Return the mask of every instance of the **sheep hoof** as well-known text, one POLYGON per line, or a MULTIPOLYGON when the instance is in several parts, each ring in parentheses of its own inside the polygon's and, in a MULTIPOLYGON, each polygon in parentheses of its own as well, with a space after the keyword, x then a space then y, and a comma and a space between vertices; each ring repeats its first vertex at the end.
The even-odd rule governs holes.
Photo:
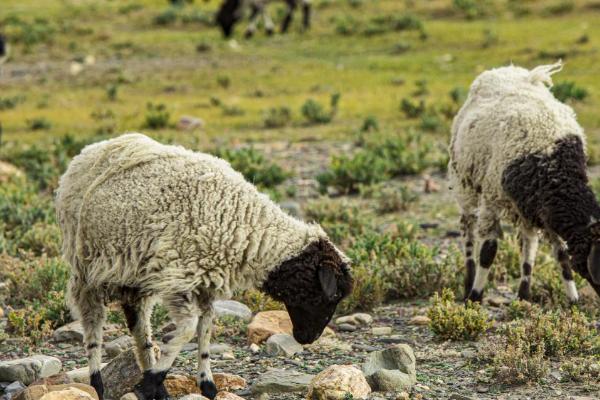
POLYGON ((201 382, 200 383, 200 387, 202 395, 212 400, 216 397, 218 391, 215 385, 212 381, 203 381, 201 382))
POLYGON ((472 290, 469 295, 467 299, 469 301, 474 302, 481 303, 483 298, 483 291, 480 291, 472 290))
POLYGON ((244 35, 245 38, 248 39, 252 38, 254 33, 253 31, 246 31, 244 35))
POLYGON ((169 394, 163 383, 162 383, 158 386, 155 397, 158 400, 170 400, 169 394))

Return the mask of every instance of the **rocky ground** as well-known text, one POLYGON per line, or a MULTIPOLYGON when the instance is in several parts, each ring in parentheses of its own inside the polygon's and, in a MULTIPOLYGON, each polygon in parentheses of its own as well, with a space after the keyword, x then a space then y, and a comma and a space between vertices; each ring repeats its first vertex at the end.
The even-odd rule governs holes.
MULTIPOLYGON (((394 389, 388 392, 383 391, 373 392, 368 395, 370 399, 400 399, 404 398, 425 399, 592 399, 600 397, 600 384, 561 383, 561 373, 557 368, 540 384, 532 386, 505 387, 494 383, 485 371, 487 366, 477 359, 482 342, 441 342, 434 338, 427 325, 426 305, 422 303, 400 303, 379 308, 370 314, 338 318, 317 342, 303 348, 289 336, 289 323, 284 312, 259 313, 247 327, 248 311, 223 311, 238 317, 224 317, 223 321, 228 321, 225 332, 213 339, 212 352, 212 368, 214 373, 232 373, 244 379, 231 390, 244 398, 300 399, 305 397, 315 376, 331 365, 352 365, 362 369, 372 387, 377 390, 394 389), (391 371, 391 376, 377 375, 382 368, 391 371), (250 342, 260 342, 270 335, 280 332, 258 345, 250 342), (376 352, 386 349, 391 353, 383 355, 376 352), (410 360, 413 352, 416 364, 410 360)), ((86 365, 80 327, 76 323, 54 333, 54 339, 34 351, 61 360, 49 362, 46 375, 66 371, 76 371, 66 374, 77 381, 86 382, 86 372, 78 369, 86 365)), ((105 334, 106 343, 103 352, 103 359, 110 364, 102 370, 108 386, 113 385, 119 396, 127 391, 127 386, 136 382, 132 352, 125 350, 131 345, 123 329, 110 325, 105 334), (114 371, 121 375, 116 385, 117 378, 114 371)), ((7 376, 5 361, 29 356, 31 351, 18 340, 10 339, 3 344, 0 359, 0 382, 7 376)), ((192 342, 185 346, 173 369, 174 374, 194 376, 196 368, 196 344, 192 342)), ((489 296, 488 311, 500 320, 511 294, 506 292, 489 296)), ((353 388, 356 398, 361 398, 360 388, 353 388)), ((359 378, 348 378, 352 384, 357 384, 359 378)), ((3 389, 12 382, 1 383, 3 389)), ((343 378, 338 384, 344 387, 343 378)), ((187 382, 191 379, 179 377, 187 382)))

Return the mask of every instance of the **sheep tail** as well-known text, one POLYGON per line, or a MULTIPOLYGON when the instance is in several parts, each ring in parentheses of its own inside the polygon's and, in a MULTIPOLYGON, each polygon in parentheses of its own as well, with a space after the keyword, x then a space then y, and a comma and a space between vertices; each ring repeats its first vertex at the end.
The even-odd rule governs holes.
POLYGON ((542 65, 537 67, 530 71, 529 75, 529 79, 532 84, 537 84, 541 83, 548 87, 552 87, 553 83, 551 77, 554 74, 561 71, 564 65, 561 59, 559 61, 553 64, 547 65, 542 65))

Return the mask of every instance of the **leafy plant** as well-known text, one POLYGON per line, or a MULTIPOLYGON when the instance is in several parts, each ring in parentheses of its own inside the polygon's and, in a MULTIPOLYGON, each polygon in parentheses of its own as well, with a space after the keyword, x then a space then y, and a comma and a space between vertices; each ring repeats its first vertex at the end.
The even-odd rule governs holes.
POLYGON ((340 97, 340 93, 333 93, 330 98, 330 112, 325 111, 325 108, 318 102, 312 99, 308 99, 301 107, 301 113, 310 124, 324 124, 329 123, 333 119, 337 112, 337 109, 340 97))
POLYGON ((268 109, 264 112, 263 123, 266 128, 278 128, 286 126, 290 124, 292 118, 292 114, 291 110, 287 107, 281 106, 283 107, 273 107, 268 109))
POLYGON ((159 104, 147 103, 146 110, 145 121, 143 127, 149 129, 162 129, 168 127, 170 119, 170 113, 167 108, 163 103, 159 104))
POLYGON ((254 148, 250 147, 233 150, 220 148, 215 151, 215 155, 225 159, 230 162, 231 166, 236 170, 242 173, 246 179, 255 184, 267 188, 271 188, 281 183, 290 176, 290 173, 286 172, 277 164, 268 162, 264 156, 254 148))
POLYGON ((47 130, 51 129, 52 125, 50 121, 43 117, 36 117, 38 118, 34 118, 27 120, 28 128, 31 130, 47 130))
POLYGON ((575 82, 569 81, 564 81, 553 86, 551 90, 555 97, 560 101, 564 103, 568 101, 582 101, 588 97, 589 93, 585 88, 577 86, 575 82))

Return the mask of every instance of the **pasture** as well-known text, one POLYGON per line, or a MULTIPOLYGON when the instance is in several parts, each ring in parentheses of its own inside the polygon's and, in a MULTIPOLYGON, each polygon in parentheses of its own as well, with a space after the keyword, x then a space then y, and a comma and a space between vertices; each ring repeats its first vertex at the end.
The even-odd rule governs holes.
MULTIPOLYGON (((53 331, 72 320, 63 301, 69 267, 60 259, 60 236, 51 198, 61 172, 85 144, 132 131, 223 157, 291 214, 319 223, 352 260, 356 290, 338 308, 336 317, 362 311, 374 316, 371 324, 348 327, 332 321, 335 338, 319 341, 294 356, 268 354, 264 345, 254 352, 247 344, 247 322, 228 317, 219 318, 212 341, 229 346, 212 360, 213 372, 226 371, 246 378, 249 388, 236 391, 244 398, 305 399, 305 388, 295 392, 255 391, 256 383, 272 368, 315 375, 331 364, 361 365, 371 352, 405 342, 415 351, 417 383, 400 391, 372 393, 370 399, 553 399, 600 398, 600 299, 583 279, 575 278, 582 297, 577 306, 567 303, 558 268, 547 245, 540 248, 533 273, 532 303, 515 301, 519 283, 519 241, 512 227, 506 224, 483 304, 465 307, 461 301, 464 271, 457 208, 447 188, 446 173, 450 127, 473 79, 487 69, 512 63, 529 68, 563 59, 565 69, 553 77, 555 96, 573 107, 587 135, 591 186, 600 197, 600 4, 598 0, 313 0, 313 19, 310 31, 301 32, 301 15, 298 11, 288 34, 268 36, 260 29, 250 41, 243 38, 246 21, 239 23, 231 40, 224 39, 212 20, 220 2, 198 0, 171 5, 165 0, 4 0, 0 8, 0 31, 10 43, 10 56, 0 67, 0 257, 0 362, 40 353, 60 358, 65 372, 87 365, 82 342, 54 340, 53 331)), ((255 290, 234 297, 255 312, 283 308, 255 290)), ((111 308, 106 342, 127 335, 124 318, 118 308, 111 308)), ((174 370, 183 374, 196 372, 196 356, 190 347, 177 358, 174 370)), ((168 322, 163 308, 156 306, 152 324, 158 329, 168 322)), ((276 2, 268 7, 276 25, 281 20, 284 6, 276 2)))

